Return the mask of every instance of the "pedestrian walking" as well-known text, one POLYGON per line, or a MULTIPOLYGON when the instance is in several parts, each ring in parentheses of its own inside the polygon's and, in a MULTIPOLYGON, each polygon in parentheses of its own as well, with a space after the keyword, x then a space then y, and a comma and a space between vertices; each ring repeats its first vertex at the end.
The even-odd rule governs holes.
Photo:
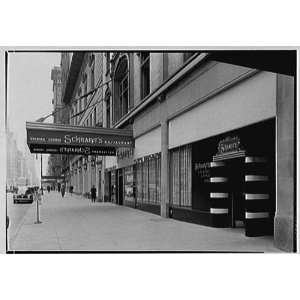
POLYGON ((61 194, 63 198, 65 194, 65 186, 66 185, 62 184, 60 190, 61 190, 61 194))
POLYGON ((73 191, 73 187, 72 184, 69 188, 69 192, 71 195, 72 196, 73 191))
POLYGON ((93 187, 91 189, 91 198, 92 202, 95 202, 96 198, 96 189, 94 184, 93 187))
POLYGON ((47 189, 48 193, 50 193, 50 186, 48 184, 47 189))

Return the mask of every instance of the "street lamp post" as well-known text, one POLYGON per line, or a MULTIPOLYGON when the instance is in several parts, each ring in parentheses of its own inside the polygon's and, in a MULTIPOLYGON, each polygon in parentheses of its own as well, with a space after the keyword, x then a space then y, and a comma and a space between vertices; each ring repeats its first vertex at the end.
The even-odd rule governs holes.
POLYGON ((41 191, 43 191, 42 184, 42 154, 40 155, 41 161, 41 170, 40 168, 41 176, 41 191))
POLYGON ((35 191, 36 209, 36 214, 37 218, 35 224, 41 224, 42 222, 40 221, 39 204, 40 198, 41 198, 43 193, 42 184, 42 153, 41 155, 41 171, 40 169, 41 173, 41 194, 36 192, 35 191))

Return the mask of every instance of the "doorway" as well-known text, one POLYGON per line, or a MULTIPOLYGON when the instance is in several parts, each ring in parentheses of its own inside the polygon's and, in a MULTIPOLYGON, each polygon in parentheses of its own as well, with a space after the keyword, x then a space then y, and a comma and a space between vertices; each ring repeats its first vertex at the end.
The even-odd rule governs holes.
POLYGON ((226 162, 228 172, 227 176, 228 176, 229 203, 230 224, 232 228, 239 227, 244 227, 245 215, 245 209, 244 184, 244 157, 240 157, 238 158, 230 159, 226 161, 226 162))
POLYGON ((122 169, 118 171, 118 195, 117 193, 118 197, 118 205, 123 205, 123 174, 122 169))
POLYGON ((104 202, 111 202, 111 172, 105 171, 104 174, 104 202))
POLYGON ((100 171, 99 169, 99 173, 98 186, 98 198, 101 202, 102 201, 101 196, 102 195, 101 192, 101 183, 102 179, 101 181, 102 175, 101 169, 100 171))

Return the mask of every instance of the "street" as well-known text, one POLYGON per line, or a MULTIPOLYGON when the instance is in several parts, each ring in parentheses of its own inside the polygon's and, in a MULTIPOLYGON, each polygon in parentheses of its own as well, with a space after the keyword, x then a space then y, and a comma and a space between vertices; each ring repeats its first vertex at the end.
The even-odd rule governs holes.
POLYGON ((14 204, 13 201, 13 193, 7 193, 7 214, 9 218, 10 223, 7 232, 8 237, 7 238, 9 245, 12 244, 13 241, 21 225, 28 210, 31 206, 31 204, 14 204))
MULTIPOLYGON (((14 206, 19 217, 17 223, 21 225, 9 247, 9 251, 223 251, 268 252, 280 252, 273 246, 273 237, 262 237, 250 238, 245 236, 243 229, 221 228, 213 228, 179 221, 172 219, 166 219, 156 215, 124 206, 119 206, 109 203, 91 203, 88 199, 75 195, 71 196, 67 193, 63 199, 57 191, 45 194, 41 206, 41 224, 34 224, 36 217, 36 205, 29 205, 24 208, 14 206), (20 220, 21 216, 20 209, 25 216, 24 221, 20 220)), ((18 227, 15 223, 11 229, 18 227)))

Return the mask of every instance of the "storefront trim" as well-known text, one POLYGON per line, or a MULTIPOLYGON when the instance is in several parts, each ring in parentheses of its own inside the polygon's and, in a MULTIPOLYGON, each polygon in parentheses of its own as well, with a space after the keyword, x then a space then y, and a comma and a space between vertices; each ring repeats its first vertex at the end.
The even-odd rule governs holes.
POLYGON ((181 110, 173 114, 168 117, 168 121, 170 121, 187 112, 193 109, 199 105, 209 100, 219 94, 239 83, 255 75, 261 71, 258 70, 251 70, 245 73, 244 73, 238 77, 222 86, 217 88, 206 95, 205 96, 198 99, 188 106, 185 107, 181 110))
POLYGON ((228 195, 230 194, 226 193, 210 193, 210 198, 228 198, 228 195))
POLYGON ((228 214, 228 210, 227 208, 223 209, 225 208, 210 208, 210 213, 213 214, 228 214))
POLYGON ((269 218, 269 212, 245 212, 245 218, 248 219, 256 219, 269 218))
MULTIPOLYGON (((169 143, 168 148, 171 149, 184 145, 222 134, 228 132, 246 127, 275 117, 276 115, 276 74, 265 72, 258 72, 256 69, 247 80, 243 80, 240 84, 236 84, 232 87, 199 105, 195 105, 191 110, 176 117, 169 121, 169 143)), ((245 155, 241 151, 240 155, 245 155)))
POLYGON ((136 208, 140 210, 145 211, 158 215, 160 215, 160 203, 156 204, 150 203, 137 202, 136 204, 136 208))
POLYGON ((269 194, 245 194, 245 200, 264 200, 269 199, 269 194))
POLYGON ((245 181, 248 182, 255 182, 260 181, 258 182, 264 181, 264 182, 269 180, 268 176, 251 175, 246 175, 245 177, 245 181))

